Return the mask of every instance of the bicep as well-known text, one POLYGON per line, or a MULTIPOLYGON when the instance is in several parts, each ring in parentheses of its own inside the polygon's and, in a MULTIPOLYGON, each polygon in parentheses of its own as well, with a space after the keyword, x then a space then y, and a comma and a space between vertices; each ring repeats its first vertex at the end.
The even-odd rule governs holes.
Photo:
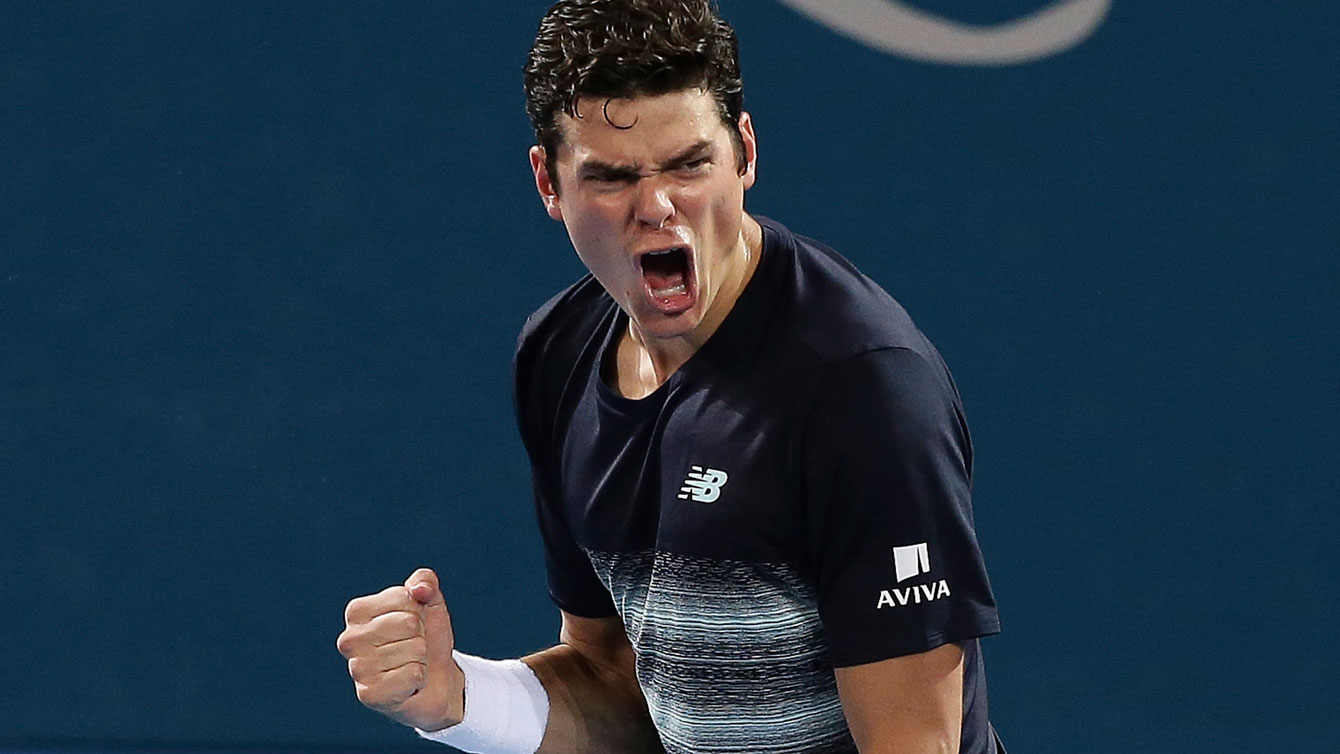
POLYGON ((839 695, 852 735, 861 753, 937 754, 959 751, 962 722, 964 652, 958 644, 949 643, 929 651, 835 670, 839 695))
POLYGON ((955 392, 941 364, 929 356, 900 349, 888 349, 851 359, 836 372, 806 427, 804 463, 807 527, 818 604, 835 665, 846 667, 924 652, 945 643, 976 638, 997 631, 995 608, 972 521, 968 439, 955 392))

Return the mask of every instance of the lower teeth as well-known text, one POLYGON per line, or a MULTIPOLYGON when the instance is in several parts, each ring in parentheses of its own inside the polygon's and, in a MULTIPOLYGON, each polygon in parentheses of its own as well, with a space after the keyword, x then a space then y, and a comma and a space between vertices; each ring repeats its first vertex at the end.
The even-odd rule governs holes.
POLYGON ((653 294, 659 297, 663 297, 677 295, 685 293, 687 289, 685 284, 681 283, 671 287, 667 288, 653 290, 653 294))

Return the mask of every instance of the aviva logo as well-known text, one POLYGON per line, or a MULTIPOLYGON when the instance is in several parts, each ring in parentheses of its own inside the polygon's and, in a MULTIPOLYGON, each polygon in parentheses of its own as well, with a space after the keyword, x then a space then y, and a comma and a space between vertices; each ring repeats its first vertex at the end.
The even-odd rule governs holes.
MULTIPOLYGON (((926 603, 950 596, 950 592, 946 579, 928 584, 920 584, 881 590, 877 603, 877 609, 926 603)), ((901 583, 922 574, 929 574, 931 570, 928 543, 920 543, 912 545, 893 547, 894 570, 897 582, 901 583)))
POLYGON ((728 480, 728 475, 725 471, 693 465, 678 495, 678 499, 691 499, 696 502, 703 503, 713 503, 719 498, 722 488, 728 480))
POLYGON ((945 580, 941 580, 933 584, 925 584, 887 590, 881 590, 876 609, 887 607, 899 607, 911 604, 921 604, 950 596, 950 590, 945 580))
POLYGON ((932 63, 956 65, 998 66, 1024 63, 1055 55, 1079 44, 1093 34, 1107 16, 1113 0, 1058 0, 1049 6, 1010 21, 988 26, 965 24, 927 12, 895 0, 780 0, 786 5, 817 22, 872 48, 891 54, 932 63))
POLYGON ((897 581, 900 583, 923 573, 930 573, 928 542, 914 545, 894 547, 893 554, 897 581))

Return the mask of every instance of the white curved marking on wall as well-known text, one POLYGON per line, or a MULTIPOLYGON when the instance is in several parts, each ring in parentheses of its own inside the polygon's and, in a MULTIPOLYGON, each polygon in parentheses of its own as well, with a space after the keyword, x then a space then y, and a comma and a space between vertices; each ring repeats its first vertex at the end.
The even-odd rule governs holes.
POLYGON ((1113 0, 1063 0, 1025 16, 993 26, 982 26, 959 23, 891 0, 779 0, 784 4, 826 26, 880 51, 926 62, 965 65, 1004 65, 1028 62, 1059 53, 1087 39, 1104 20, 1113 0))

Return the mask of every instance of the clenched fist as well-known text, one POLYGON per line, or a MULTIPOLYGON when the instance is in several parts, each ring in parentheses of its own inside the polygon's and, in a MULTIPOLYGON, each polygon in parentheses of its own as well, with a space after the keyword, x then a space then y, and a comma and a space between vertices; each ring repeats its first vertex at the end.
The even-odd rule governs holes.
POLYGON ((392 586, 378 593, 354 599, 345 608, 346 627, 336 642, 340 653, 348 659, 348 667, 360 702, 402 723, 431 732, 460 722, 464 713, 464 675, 452 657, 454 639, 449 616, 436 574, 430 569, 418 569, 400 586, 392 586))

